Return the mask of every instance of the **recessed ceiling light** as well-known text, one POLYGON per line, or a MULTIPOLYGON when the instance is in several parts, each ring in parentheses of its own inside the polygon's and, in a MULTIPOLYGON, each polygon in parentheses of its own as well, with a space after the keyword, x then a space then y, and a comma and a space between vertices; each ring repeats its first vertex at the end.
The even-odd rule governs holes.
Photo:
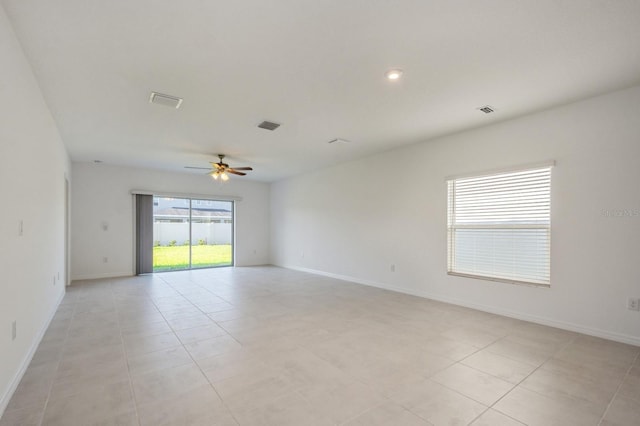
POLYGON ((399 69, 391 69, 385 73, 386 79, 394 81, 400 79, 403 73, 403 70, 399 69))

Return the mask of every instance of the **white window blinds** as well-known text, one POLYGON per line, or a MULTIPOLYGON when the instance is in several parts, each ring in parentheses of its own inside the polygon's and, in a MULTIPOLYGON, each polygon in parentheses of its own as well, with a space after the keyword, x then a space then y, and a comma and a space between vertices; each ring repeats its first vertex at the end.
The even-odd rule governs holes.
POLYGON ((550 190, 551 166, 474 177, 456 178, 448 181, 448 273, 501 281, 529 283, 544 285, 550 285, 550 190))

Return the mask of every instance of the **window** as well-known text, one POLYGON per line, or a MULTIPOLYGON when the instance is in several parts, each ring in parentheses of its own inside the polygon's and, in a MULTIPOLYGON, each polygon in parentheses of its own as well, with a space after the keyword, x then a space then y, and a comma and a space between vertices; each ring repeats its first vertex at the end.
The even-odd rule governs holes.
POLYGON ((523 170, 468 177, 448 179, 448 274, 499 281, 550 286, 550 195, 551 165, 523 170))

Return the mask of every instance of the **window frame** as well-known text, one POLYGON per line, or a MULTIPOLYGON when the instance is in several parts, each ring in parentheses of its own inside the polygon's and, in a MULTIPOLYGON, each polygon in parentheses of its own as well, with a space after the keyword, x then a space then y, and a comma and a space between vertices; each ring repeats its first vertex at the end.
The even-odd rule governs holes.
POLYGON ((553 170, 556 161, 549 161, 543 163, 533 164, 504 169, 446 177, 447 191, 447 275, 476 279, 487 281, 537 287, 551 288, 551 209, 553 170), (458 225, 451 223, 455 214, 455 196, 452 197, 452 186, 458 180, 473 178, 479 178, 496 176, 502 174, 532 171, 539 169, 549 169, 549 209, 549 220, 548 224, 535 225, 533 224, 474 225, 458 225), (548 229, 548 235, 547 237, 548 241, 547 259, 548 263, 548 282, 539 282, 529 281, 512 278, 499 277, 488 275, 474 274, 456 271, 454 259, 455 253, 455 248, 454 233, 455 229, 548 229))

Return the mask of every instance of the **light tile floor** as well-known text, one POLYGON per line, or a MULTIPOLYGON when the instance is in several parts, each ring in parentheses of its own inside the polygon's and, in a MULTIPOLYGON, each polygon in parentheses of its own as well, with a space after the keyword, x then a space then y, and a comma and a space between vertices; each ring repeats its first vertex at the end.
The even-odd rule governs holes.
POLYGON ((275 267, 256 267, 202 270, 117 279, 76 282, 68 291, 1 421, 0 425, 279 425, 491 425, 640 425, 640 348, 397 293, 275 267))

